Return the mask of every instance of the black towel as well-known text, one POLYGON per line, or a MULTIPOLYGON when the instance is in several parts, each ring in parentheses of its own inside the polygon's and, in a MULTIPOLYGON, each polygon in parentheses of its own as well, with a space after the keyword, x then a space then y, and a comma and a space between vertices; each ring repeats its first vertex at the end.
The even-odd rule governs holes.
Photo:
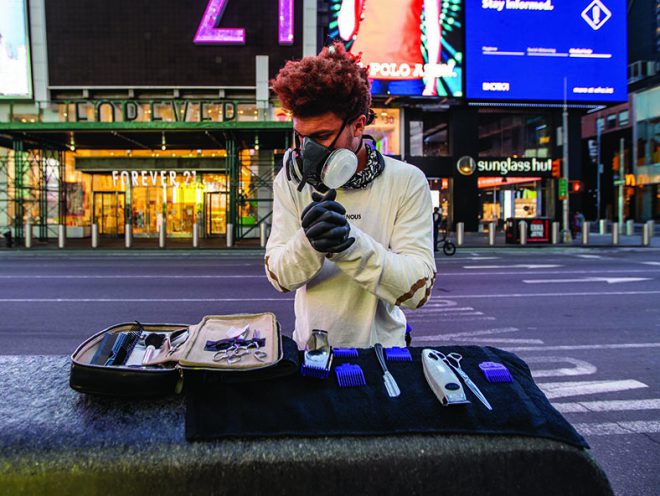
MULTIPOLYGON (((211 382, 207 380, 194 381, 186 386, 186 438, 191 441, 235 437, 387 435, 421 433, 445 433, 515 435, 549 438, 584 448, 588 447, 587 443, 550 403, 534 382, 527 365, 515 355, 496 348, 471 346, 432 347, 445 353, 457 352, 463 355, 462 367, 483 393, 494 409, 490 412, 464 384, 466 395, 472 404, 443 407, 430 389, 423 374, 420 348, 410 348, 413 362, 386 362, 401 391, 400 397, 390 398, 386 392, 380 367, 373 349, 359 350, 359 359, 335 359, 330 378, 323 380, 301 377, 298 373, 276 379, 241 383, 211 382), (341 363, 357 363, 362 367, 367 383, 364 387, 339 388, 333 368, 341 363), (484 361, 501 362, 508 368, 514 379, 512 383, 488 383, 477 366, 484 361)), ((286 340, 290 358, 292 342, 286 340)))

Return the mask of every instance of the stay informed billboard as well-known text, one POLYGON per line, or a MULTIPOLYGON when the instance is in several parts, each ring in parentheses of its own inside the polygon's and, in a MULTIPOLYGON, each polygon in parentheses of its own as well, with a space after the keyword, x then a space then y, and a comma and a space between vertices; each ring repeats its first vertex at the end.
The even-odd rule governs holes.
POLYGON ((0 99, 20 99, 32 97, 29 35, 27 17, 27 6, 25 0, 1 0, 0 5, 0 99))
POLYGON ((568 102, 615 102, 627 100, 627 81, 626 0, 550 0, 536 1, 514 0, 465 0, 466 42, 466 92, 469 99, 518 101, 564 101, 565 95, 568 102))
POLYGON ((326 44, 334 40, 342 41, 351 53, 360 54, 363 64, 368 66, 373 95, 402 95, 417 96, 462 97, 463 57, 463 35, 462 0, 330 0, 329 19, 327 30, 326 44))

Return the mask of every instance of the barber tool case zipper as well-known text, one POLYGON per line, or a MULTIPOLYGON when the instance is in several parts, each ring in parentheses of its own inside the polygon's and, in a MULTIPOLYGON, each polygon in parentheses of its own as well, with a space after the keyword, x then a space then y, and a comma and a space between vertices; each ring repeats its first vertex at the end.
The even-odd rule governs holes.
POLYGON ((221 380, 248 380, 260 378, 283 359, 283 349, 280 325, 272 313, 207 316, 198 324, 141 324, 136 322, 115 324, 92 336, 79 345, 71 356, 70 385, 76 391, 89 394, 140 398, 163 396, 181 392, 186 378, 208 376, 221 380), (125 363, 117 365, 110 363, 122 354, 125 363))

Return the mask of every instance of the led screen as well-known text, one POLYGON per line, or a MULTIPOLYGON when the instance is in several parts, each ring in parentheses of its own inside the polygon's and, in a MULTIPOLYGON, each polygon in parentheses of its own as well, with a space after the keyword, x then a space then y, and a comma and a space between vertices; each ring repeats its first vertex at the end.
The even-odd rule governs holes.
POLYGON ((555 0, 535 1, 513 0, 466 0, 466 83, 467 97, 471 99, 526 101, 563 101, 566 81, 566 99, 571 102, 611 102, 627 100, 626 0, 555 0))
POLYGON ((52 87, 106 86, 133 87, 145 86, 166 87, 254 87, 256 83, 256 55, 269 55, 269 77, 273 77, 286 61, 302 57, 302 22, 303 0, 114 0, 110 1, 58 0, 46 2, 46 25, 48 40, 49 82, 52 87))
POLYGON ((378 95, 393 95, 462 97, 463 45, 462 0, 330 0, 330 13, 326 41, 340 40, 354 54, 361 54, 362 62, 369 67, 369 73, 372 84, 372 93, 378 95))
POLYGON ((25 0, 1 0, 0 5, 0 99, 32 98, 28 28, 26 4, 25 0))

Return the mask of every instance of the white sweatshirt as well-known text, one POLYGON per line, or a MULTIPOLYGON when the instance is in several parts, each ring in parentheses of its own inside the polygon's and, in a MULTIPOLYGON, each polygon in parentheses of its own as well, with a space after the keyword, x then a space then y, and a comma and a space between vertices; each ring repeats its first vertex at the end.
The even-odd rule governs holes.
POLYGON ((312 186, 307 185, 298 193, 296 184, 287 180, 286 172, 283 168, 274 180, 274 201, 272 231, 266 247, 265 266, 267 277, 277 290, 283 292, 295 290, 295 328, 293 336, 299 348, 303 349, 313 329, 328 330, 330 344, 335 347, 368 347, 380 342, 384 347, 405 346, 406 317, 400 307, 419 308, 428 300, 435 278, 435 261, 432 247, 433 239, 432 202, 427 180, 423 172, 416 167, 385 156, 384 171, 364 189, 338 189, 336 200, 345 207, 350 225, 350 236, 356 239, 352 246, 340 253, 326 255, 315 250, 309 242, 301 226, 301 213, 311 201, 312 186))

